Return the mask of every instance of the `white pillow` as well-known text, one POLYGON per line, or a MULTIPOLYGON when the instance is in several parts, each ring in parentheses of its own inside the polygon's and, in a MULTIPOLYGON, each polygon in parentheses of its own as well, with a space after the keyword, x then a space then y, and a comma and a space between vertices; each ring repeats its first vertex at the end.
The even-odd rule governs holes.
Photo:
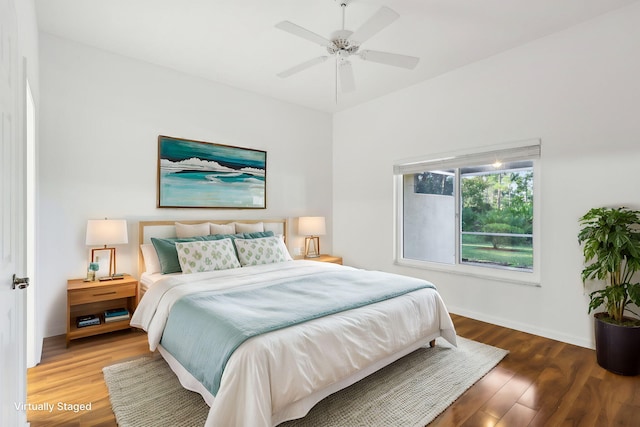
POLYGON ((291 257, 282 238, 274 236, 270 237, 251 239, 234 239, 239 259, 242 266, 266 264, 279 262, 292 261, 291 257))
POLYGON ((187 242, 176 242, 176 248, 182 272, 187 274, 206 271, 221 270, 240 267, 231 239, 227 238, 222 240, 187 242))
POLYGON ((160 262, 157 253, 153 244, 149 243, 150 244, 141 244, 140 247, 142 254, 145 266, 145 271, 148 273, 157 273, 162 271, 160 262))
POLYGON ((236 234, 236 228, 234 223, 225 224, 221 224, 209 223, 210 229, 210 234, 214 235, 215 234, 236 234))
POLYGON ((244 233, 259 232, 263 232, 264 230, 264 225, 261 221, 257 223, 235 223, 235 227, 236 233, 244 233))
POLYGON ((209 223, 193 224, 184 224, 176 222, 175 225, 176 230, 176 234, 178 238, 187 238, 191 237, 209 235, 209 223))

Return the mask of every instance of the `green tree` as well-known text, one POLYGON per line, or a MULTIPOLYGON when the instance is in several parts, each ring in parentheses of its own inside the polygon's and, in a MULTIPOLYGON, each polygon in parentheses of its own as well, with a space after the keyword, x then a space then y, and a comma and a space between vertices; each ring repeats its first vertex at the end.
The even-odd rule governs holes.
POLYGON ((530 169, 525 171, 508 172, 504 171, 482 175, 462 176, 462 223, 463 231, 474 232, 479 231, 501 233, 532 234, 533 214, 533 173, 530 169), (491 231, 487 229, 487 225, 491 225, 490 229, 513 230, 511 231, 491 231))
POLYGON ((440 174, 432 172, 423 172, 415 175, 414 182, 416 193, 426 194, 447 195, 453 195, 453 191, 454 175, 440 174))
MULTIPOLYGON (((519 228, 512 226, 508 224, 500 223, 493 223, 484 225, 484 231, 490 233, 515 234, 520 234, 523 232, 519 228)), ((512 245, 514 244, 512 237, 506 236, 491 236, 491 241, 494 249, 499 249, 500 247, 512 245)))

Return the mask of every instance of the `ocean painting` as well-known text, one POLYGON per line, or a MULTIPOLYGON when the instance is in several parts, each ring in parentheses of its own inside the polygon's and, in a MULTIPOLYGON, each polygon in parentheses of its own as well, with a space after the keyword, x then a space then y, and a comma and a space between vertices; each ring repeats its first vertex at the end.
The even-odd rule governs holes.
POLYGON ((165 136, 158 136, 158 195, 157 206, 161 208, 191 207, 196 208, 251 208, 262 209, 266 208, 266 151, 257 150, 206 142, 189 140, 165 136))

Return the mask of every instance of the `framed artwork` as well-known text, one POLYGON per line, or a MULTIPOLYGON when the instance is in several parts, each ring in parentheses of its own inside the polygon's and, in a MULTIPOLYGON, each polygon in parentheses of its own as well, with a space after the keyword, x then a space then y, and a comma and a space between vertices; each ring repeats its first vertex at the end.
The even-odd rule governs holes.
POLYGON ((266 209, 266 151, 245 148, 206 142, 183 139, 160 135, 158 139, 158 165, 157 208, 219 208, 266 209))

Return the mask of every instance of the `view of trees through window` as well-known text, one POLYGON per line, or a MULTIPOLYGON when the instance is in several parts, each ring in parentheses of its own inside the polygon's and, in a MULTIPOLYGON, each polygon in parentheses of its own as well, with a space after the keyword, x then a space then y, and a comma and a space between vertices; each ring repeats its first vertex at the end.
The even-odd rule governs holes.
POLYGON ((532 243, 533 225, 533 173, 532 162, 518 162, 518 164, 505 165, 498 169, 491 166, 474 168, 464 168, 460 170, 461 184, 461 261, 465 263, 487 264, 529 270, 533 269, 533 247, 532 243))
MULTIPOLYGON (((459 226, 460 234, 460 262, 486 266, 516 268, 531 271, 533 267, 533 248, 532 244, 533 224, 533 169, 531 160, 497 166, 492 165, 461 168, 459 172, 460 180, 460 197, 461 219, 459 226)), ((414 193, 438 195, 454 197, 456 169, 424 172, 414 175, 414 193)))

